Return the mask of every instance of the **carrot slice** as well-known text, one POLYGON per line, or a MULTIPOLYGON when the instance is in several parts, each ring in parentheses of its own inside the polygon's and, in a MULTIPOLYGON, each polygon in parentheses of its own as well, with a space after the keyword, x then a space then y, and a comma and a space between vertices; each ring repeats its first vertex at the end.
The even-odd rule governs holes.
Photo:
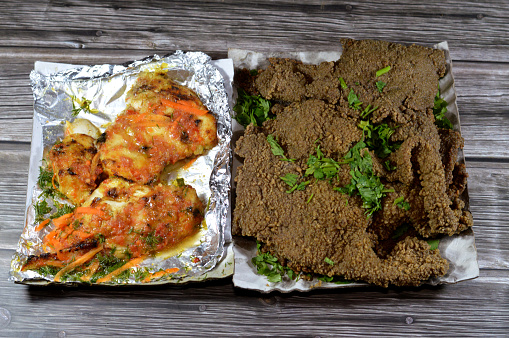
POLYGON ((170 274, 178 272, 181 269, 177 268, 168 268, 170 269, 163 270, 153 273, 150 274, 141 282, 146 283, 152 280, 153 279, 161 277, 167 274, 170 274))
POLYGON ((118 275, 124 271, 131 268, 135 266, 142 261, 143 261, 144 257, 138 257, 140 258, 135 258, 131 260, 122 266, 105 276, 97 280, 97 283, 103 283, 111 280, 113 277, 118 275))
POLYGON ((73 213, 69 213, 52 220, 56 228, 62 228, 70 223, 67 221, 72 217, 73 213))
POLYGON ((89 281, 91 277, 92 277, 99 267, 100 265, 99 261, 95 260, 89 267, 89 271, 87 274, 82 276, 81 279, 83 281, 89 281))
POLYGON ((75 209, 75 213, 86 214, 93 214, 98 216, 104 219, 105 218, 107 218, 107 215, 100 209, 99 209, 92 207, 79 207, 75 209))
POLYGON ((161 100, 162 104, 168 107, 175 109, 180 110, 194 114, 199 116, 207 114, 210 111, 197 108, 188 101, 184 101, 174 102, 170 100, 163 98, 161 98, 161 100))
POLYGON ((37 230, 37 232, 42 230, 48 223, 49 225, 50 219, 47 219, 45 220, 38 225, 35 229, 36 232, 37 230))
POLYGON ((82 265, 83 264, 92 258, 99 252, 103 249, 103 248, 102 244, 96 248, 88 252, 82 256, 66 266, 57 273, 54 278, 54 281, 59 282, 61 279, 62 275, 78 266, 82 265))

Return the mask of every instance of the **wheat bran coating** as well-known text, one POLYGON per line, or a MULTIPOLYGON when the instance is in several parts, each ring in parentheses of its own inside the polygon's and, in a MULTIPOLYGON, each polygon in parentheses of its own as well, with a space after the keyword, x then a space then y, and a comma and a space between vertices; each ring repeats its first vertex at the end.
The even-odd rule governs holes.
POLYGON ((232 229, 235 235, 252 236, 264 244, 264 248, 293 270, 328 275, 341 275, 348 279, 362 280, 379 285, 418 285, 429 278, 446 274, 448 263, 437 250, 430 250, 425 238, 458 233, 472 226, 472 218, 460 196, 465 189, 467 176, 464 165, 456 162, 458 151, 464 145, 461 135, 454 131, 439 130, 434 123, 433 106, 439 79, 445 72, 445 58, 442 51, 416 46, 407 47, 386 42, 343 40, 343 54, 340 61, 313 66, 286 59, 272 59, 268 68, 252 79, 254 85, 243 85, 278 103, 275 120, 265 122, 262 128, 247 127, 245 135, 237 142, 236 153, 245 159, 237 174, 237 196, 232 229), (303 191, 285 192, 290 188, 279 178, 289 173, 302 176, 307 168, 306 160, 319 144, 325 156, 340 161, 348 150, 364 136, 358 126, 361 112, 368 104, 379 107, 369 117, 371 124, 385 123, 396 129, 390 140, 401 146, 386 158, 379 158, 372 152, 373 171, 387 189, 394 189, 382 198, 382 209, 367 218, 359 196, 351 196, 332 190, 350 183, 349 165, 342 165, 339 174, 331 183, 308 178, 311 182, 303 191), (267 134, 273 134, 289 158, 297 159, 292 163, 282 161, 272 154, 266 139, 267 134), (351 109, 348 98, 352 90, 362 103, 362 110, 351 109), (393 238, 396 229, 406 224, 410 229, 401 237, 393 238), (410 204, 408 211, 395 205, 396 198, 402 198, 410 204), (376 71, 391 65, 390 71, 378 77, 376 71), (349 88, 341 88, 339 77, 344 79, 349 88), (376 81, 384 81, 385 87, 379 91, 376 81), (383 165, 387 160, 396 170, 389 170, 383 165), (325 258, 332 259, 334 266, 325 262, 325 258))

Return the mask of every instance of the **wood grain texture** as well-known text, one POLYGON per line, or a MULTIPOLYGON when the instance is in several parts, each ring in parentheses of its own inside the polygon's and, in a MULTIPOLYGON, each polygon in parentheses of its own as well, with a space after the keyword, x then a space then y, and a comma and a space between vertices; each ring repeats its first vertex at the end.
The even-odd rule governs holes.
POLYGON ((345 2, 312 0, 304 3, 292 0, 264 1, 105 1, 65 0, 22 1, 0 1, 0 155, 0 315, 9 310, 11 318, 8 324, 0 318, 0 337, 111 336, 308 336, 313 337, 342 336, 507 336, 509 329, 509 4, 505 1, 395 1, 345 2), (104 287, 31 287, 15 284, 8 280, 9 264, 23 228, 32 125, 33 105, 29 76, 36 60, 80 64, 121 63, 156 53, 163 55, 178 49, 203 51, 215 58, 225 58, 229 47, 259 50, 335 50, 343 37, 381 39, 404 43, 432 44, 445 40, 449 41, 465 147, 471 208, 481 275, 476 279, 449 286, 395 289, 365 288, 285 294, 275 293, 266 295, 234 288, 230 279, 182 286, 108 288, 104 287))

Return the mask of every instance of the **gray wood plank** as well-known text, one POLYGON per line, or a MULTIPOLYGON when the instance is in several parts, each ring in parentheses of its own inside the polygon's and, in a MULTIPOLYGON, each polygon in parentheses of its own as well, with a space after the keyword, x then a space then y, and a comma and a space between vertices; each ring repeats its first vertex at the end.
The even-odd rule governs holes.
MULTIPOLYGON (((15 285, 4 279, 0 280, 0 291, 3 296, 1 307, 10 311, 11 321, 8 326, 0 329, 1 335, 32 336, 82 335, 115 336, 121 334, 132 336, 152 336, 161 335, 184 336, 190 335, 249 336, 267 335, 272 336, 322 336, 339 335, 354 336, 379 334, 386 335, 445 335, 483 336, 487 334, 504 335, 509 327, 507 320, 509 308, 497 306, 506 297, 509 290, 509 273, 499 271, 495 274, 488 270, 477 279, 447 286, 397 289, 363 288, 329 291, 315 291, 305 294, 295 293, 288 295, 276 293, 265 295, 234 288, 228 279, 186 286, 123 288, 28 287, 23 285, 15 285)), ((0 250, 0 268, 5 276, 5 267, 10 257, 10 251, 0 250)))
POLYGON ((421 3, 389 1, 366 4, 359 1, 352 1, 347 4, 330 1, 314 1, 301 4, 290 1, 281 2, 269 1, 238 2, 232 1, 171 1, 153 1, 147 6, 142 6, 137 2, 123 2, 111 1, 95 2, 83 1, 43 1, 37 6, 27 2, 17 1, 4 3, 0 8, 3 18, 1 28, 9 34, 0 34, 0 46, 18 47, 33 46, 48 48, 77 49, 93 48, 104 49, 178 49, 212 51, 225 51, 228 47, 249 48, 255 46, 261 50, 269 50, 276 46, 284 50, 325 48, 341 37, 364 38, 381 38, 398 42, 428 44, 444 40, 450 41, 453 54, 460 60, 505 61, 509 60, 507 49, 509 38, 507 32, 508 6, 506 1, 464 2, 444 2, 436 0, 421 3))

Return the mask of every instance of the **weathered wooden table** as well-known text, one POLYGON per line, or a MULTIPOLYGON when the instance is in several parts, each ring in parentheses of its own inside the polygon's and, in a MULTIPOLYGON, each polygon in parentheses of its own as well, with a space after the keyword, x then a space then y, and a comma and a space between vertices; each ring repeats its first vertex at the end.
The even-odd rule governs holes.
POLYGON ((122 1, 46 0, 42 1, 3 1, 0 7, 0 171, 0 336, 43 337, 88 336, 222 335, 287 336, 372 335, 509 336, 509 3, 504 0, 460 2, 435 1, 398 3, 391 1, 371 2, 308 1, 304 4, 294 1, 122 1), (230 279, 183 286, 147 287, 30 287, 8 281, 10 261, 23 226, 32 124, 32 97, 28 76, 36 60, 81 64, 120 63, 156 53, 163 54, 179 49, 204 51, 214 58, 225 58, 229 47, 262 50, 331 50, 338 44, 340 37, 385 39, 391 41, 429 45, 448 40, 453 61, 469 179, 470 200, 481 272, 477 279, 448 286, 395 289, 365 288, 303 293, 265 295, 234 288, 230 279))

